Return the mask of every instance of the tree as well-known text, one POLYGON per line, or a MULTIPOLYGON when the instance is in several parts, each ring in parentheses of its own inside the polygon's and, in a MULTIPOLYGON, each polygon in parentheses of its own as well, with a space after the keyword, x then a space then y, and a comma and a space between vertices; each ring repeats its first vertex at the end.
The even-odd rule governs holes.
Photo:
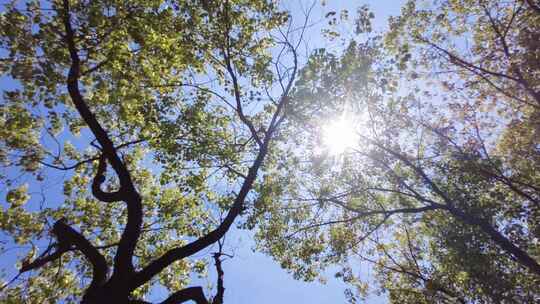
MULTIPOLYGON (((382 291, 388 292, 390 300, 397 303, 531 303, 537 301, 540 266, 538 239, 539 216, 537 111, 538 103, 538 49, 534 45, 540 16, 533 1, 441 1, 425 2, 409 1, 398 18, 392 19, 383 45, 376 36, 352 43, 341 55, 322 51, 311 57, 308 65, 302 70, 294 92, 295 109, 301 109, 302 115, 293 115, 297 124, 290 126, 291 132, 305 135, 299 143, 296 166, 279 171, 267 179, 275 185, 259 198, 262 203, 252 222, 259 225, 258 239, 260 248, 272 255, 300 278, 312 280, 327 266, 338 264, 343 268, 336 274, 364 293, 366 286, 355 273, 354 258, 374 264, 382 291), (357 143, 340 155, 327 155, 312 147, 320 145, 320 131, 312 124, 339 116, 344 111, 364 121, 357 124, 357 143)), ((365 24, 365 13, 356 23, 365 24)))
POLYGON ((246 209, 250 193, 267 158, 273 158, 273 141, 286 118, 289 92, 296 75, 298 43, 293 45, 288 36, 292 32, 288 13, 282 11, 271 1, 63 1, 29 1, 24 4, 9 3, 0 18, 1 72, 14 86, 3 91, 0 146, 7 205, 0 217, 5 255, 12 245, 32 247, 21 263, 19 275, 3 286, 1 300, 9 303, 20 302, 145 303, 144 296, 158 283, 172 292, 162 303, 208 302, 200 287, 188 287, 190 273, 204 272, 205 262, 191 257, 218 242, 220 250, 213 256, 219 280, 213 303, 223 302, 222 239, 237 218, 246 209), (63 195, 53 192, 52 181, 63 177, 63 195), (276 62, 269 53, 275 47, 283 54, 276 62), (288 31, 277 30, 289 22, 288 31))

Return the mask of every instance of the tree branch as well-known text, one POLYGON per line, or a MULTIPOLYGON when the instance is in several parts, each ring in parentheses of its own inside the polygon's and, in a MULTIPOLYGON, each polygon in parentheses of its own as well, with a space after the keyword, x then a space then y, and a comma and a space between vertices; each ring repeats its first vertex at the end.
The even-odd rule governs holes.
POLYGON ((41 257, 28 264, 23 264, 20 270, 20 273, 32 270, 43 266, 48 263, 58 259, 66 252, 75 249, 79 250, 91 264, 93 269, 92 276, 92 280, 88 290, 94 290, 106 283, 108 268, 107 262, 103 256, 83 235, 76 231, 64 222, 64 219, 59 219, 53 226, 52 232, 56 237, 58 241, 57 245, 57 249, 54 253, 47 255, 53 246, 49 246, 42 255, 41 257))
POLYGON ((280 116, 288 101, 288 95, 291 87, 296 76, 296 64, 297 66, 296 52, 293 51, 295 65, 294 72, 285 91, 281 97, 279 103, 263 139, 259 138, 255 129, 251 123, 244 115, 241 107, 240 88, 230 58, 229 47, 228 43, 223 51, 226 63, 226 67, 233 81, 234 92, 237 105, 237 113, 242 121, 247 125, 259 146, 259 151, 243 182, 239 192, 234 201, 231 208, 224 219, 219 226, 204 236, 184 246, 171 249, 163 255, 150 263, 140 271, 136 273, 130 285, 130 289, 133 290, 142 285, 171 264, 176 261, 182 259, 202 250, 221 239, 229 229, 236 218, 244 209, 244 202, 256 179, 258 171, 262 164, 268 152, 269 146, 275 132, 280 124, 285 119, 285 114, 280 116))
POLYGON ((229 10, 228 1, 224 5, 224 9, 225 17, 227 24, 227 28, 225 34, 225 40, 223 52, 223 56, 225 61, 225 67, 231 78, 233 86, 233 90, 236 103, 236 111, 241 121, 247 126, 251 133, 254 139, 261 148, 263 144, 253 124, 245 115, 243 110, 239 83, 231 61, 229 32, 230 34, 230 24, 228 18, 228 8, 229 10))
POLYGON ((208 302, 204 295, 203 291, 201 287, 191 287, 180 290, 174 293, 170 296, 164 301, 159 304, 178 304, 183 303, 190 300, 194 301, 197 304, 208 304, 208 302))
MULTIPOLYGON (((66 33, 65 38, 71 60, 71 64, 68 75, 67 84, 70 96, 77 110, 94 135, 101 146, 103 154, 107 158, 117 175, 120 181, 120 187, 119 194, 127 204, 128 214, 128 220, 120 240, 119 245, 114 261, 114 266, 113 279, 119 281, 124 277, 134 272, 132 258, 136 244, 141 232, 142 218, 142 206, 141 199, 134 186, 129 171, 118 155, 117 151, 108 135, 89 108, 80 92, 78 82, 80 74, 80 60, 75 42, 75 36, 70 19, 70 15, 69 0, 63 0, 64 9, 63 20, 66 33)), ((95 182, 99 183, 99 179, 95 182)))
MULTIPOLYGON (((430 41, 422 37, 418 37, 419 40, 427 44, 448 57, 451 62, 477 75, 488 82, 488 84, 500 91, 502 90, 491 81, 487 79, 489 79, 486 75, 510 80, 516 83, 528 92, 536 101, 540 103, 540 94, 531 88, 530 84, 520 75, 518 70, 518 76, 516 77, 503 73, 490 70, 474 64, 463 59, 449 51, 430 41)), ((503 94, 511 96, 511 94, 507 93, 503 93, 503 94)), ((521 98, 514 98, 517 100, 522 101, 521 98)), ((515 73, 517 69, 513 69, 515 73)), ((529 101, 525 103, 530 104, 529 101)), ((535 107, 539 107, 536 104, 535 107)), ((508 51, 507 49, 504 50, 508 51)))
POLYGON ((221 258, 220 260, 221 254, 219 253, 215 253, 213 257, 215 262, 216 272, 217 270, 217 291, 212 303, 213 304, 221 304, 223 303, 224 293, 225 290, 223 280, 224 272, 222 268, 222 264, 221 258))
POLYGON ((95 197, 101 201, 106 202, 115 202, 122 201, 122 194, 120 191, 110 192, 105 192, 101 189, 101 185, 105 182, 105 177, 104 175, 107 167, 106 158, 103 154, 99 159, 99 162, 97 172, 93 180, 92 187, 92 193, 95 197))
POLYGON ((58 259, 66 252, 70 251, 72 249, 68 246, 58 246, 58 244, 53 244, 47 248, 38 258, 31 262, 23 261, 22 265, 18 273, 22 273, 39 268, 45 265, 50 262, 54 261, 58 259), (53 247, 58 247, 56 251, 50 254, 48 254, 53 247))
MULTIPOLYGON (((94 161, 99 160, 100 157, 96 155, 90 158, 83 160, 77 162, 71 165, 67 166, 63 164, 60 166, 54 165, 43 161, 39 161, 39 163, 45 166, 55 169, 65 171, 75 169, 84 164, 90 163, 94 161)), ((134 140, 132 141, 126 142, 115 147, 116 151, 117 150, 136 144, 141 143, 147 140, 148 139, 143 138, 141 139, 134 140)), ((57 160, 59 160, 58 157, 57 160)))
POLYGON ((453 207, 449 207, 447 210, 452 214, 465 223, 478 227, 492 239, 499 247, 511 255, 517 260, 517 262, 529 269, 533 273, 540 276, 540 264, 525 251, 515 245, 507 238, 498 231, 487 221, 473 216, 453 207))
POLYGON ((182 259, 202 250, 221 239, 229 229, 238 215, 242 212, 244 202, 255 181, 259 169, 268 151, 268 146, 271 136, 264 139, 263 145, 258 155, 253 164, 250 168, 241 188, 239 193, 236 197, 230 210, 225 218, 218 227, 210 232, 206 235, 184 246, 175 248, 170 250, 160 257, 149 264, 136 274, 131 283, 130 289, 133 290, 142 285, 171 264, 176 261, 182 259))
POLYGON ((225 291, 223 280, 224 272, 222 266, 221 256, 223 255, 222 251, 223 245, 221 242, 217 242, 219 243, 219 251, 213 254, 214 262, 216 268, 217 276, 217 291, 215 296, 213 299, 212 304, 223 304, 224 293, 225 291))
MULTIPOLYGON (((352 208, 343 202, 338 200, 330 199, 325 200, 335 203, 348 210, 356 213, 356 216, 347 219, 330 221, 317 223, 309 225, 302 227, 284 237, 289 238, 300 232, 319 227, 327 225, 339 224, 352 222, 357 220, 363 218, 376 215, 383 215, 384 219, 375 227, 378 228, 389 218, 393 215, 398 214, 410 214, 419 213, 441 209, 441 207, 436 205, 432 206, 428 206, 416 208, 401 208, 390 210, 378 210, 362 211, 356 208, 352 208)), ((376 230, 372 229, 361 239, 364 239, 376 230)))
POLYGON ((407 157, 384 146, 373 140, 368 140, 376 146, 392 155, 394 157, 415 171, 433 191, 443 199, 446 205, 439 207, 448 211, 458 219, 466 223, 479 228, 485 233, 502 249, 512 256, 516 258, 517 262, 524 266, 534 273, 540 276, 540 264, 526 252, 512 243, 512 242, 498 231, 487 221, 467 213, 455 207, 454 201, 444 192, 438 186, 421 168, 413 164, 407 157))

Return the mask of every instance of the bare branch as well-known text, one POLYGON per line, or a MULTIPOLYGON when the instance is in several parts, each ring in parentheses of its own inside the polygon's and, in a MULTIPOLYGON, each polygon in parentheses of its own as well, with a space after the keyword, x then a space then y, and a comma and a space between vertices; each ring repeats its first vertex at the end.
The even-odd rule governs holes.
POLYGON ((217 242, 219 243, 219 251, 213 254, 214 262, 216 268, 217 276, 217 291, 215 296, 213 299, 212 304, 223 304, 224 293, 225 291, 223 280, 224 272, 222 267, 222 263, 221 256, 223 255, 222 250, 223 246, 221 242, 217 242))
POLYGON ((240 89, 240 87, 236 73, 234 70, 231 59, 230 40, 229 34, 231 29, 228 18, 228 14, 229 6, 227 1, 224 5, 224 12, 227 24, 227 29, 225 35, 225 45, 223 51, 223 57, 225 61, 225 66, 228 73, 231 78, 233 86, 233 90, 236 103, 236 111, 241 121, 247 126, 258 145, 262 147, 263 143, 260 138, 256 129, 253 124, 245 115, 242 104, 240 89))

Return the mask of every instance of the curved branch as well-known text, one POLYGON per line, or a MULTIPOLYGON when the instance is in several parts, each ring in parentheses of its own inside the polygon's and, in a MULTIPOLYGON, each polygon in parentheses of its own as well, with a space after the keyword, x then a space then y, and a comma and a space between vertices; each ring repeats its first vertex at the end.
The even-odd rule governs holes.
MULTIPOLYGON (((100 157, 96 155, 87 159, 82 160, 68 166, 63 164, 64 165, 60 166, 48 163, 43 161, 39 161, 39 163, 47 167, 59 170, 66 171, 78 168, 80 166, 94 161, 99 160, 100 157)), ((143 138, 124 143, 117 146, 114 148, 117 150, 136 144, 141 143, 147 140, 148 139, 143 138)))
POLYGON ((237 216, 239 216, 244 209, 244 202, 256 179, 258 171, 261 166, 268 152, 270 142, 274 133, 278 128, 281 122, 285 119, 286 115, 283 111, 289 100, 288 96, 296 75, 298 63, 296 49, 289 43, 292 52, 294 57, 294 71, 285 90, 282 94, 269 126, 264 133, 264 139, 259 137, 257 131, 253 125, 244 115, 242 108, 239 83, 231 62, 229 40, 226 36, 226 45, 223 50, 226 68, 232 79, 234 93, 237 105, 237 114, 250 130, 254 139, 259 144, 259 151, 243 182, 239 192, 234 201, 231 208, 224 219, 219 226, 204 236, 184 246, 171 249, 160 257, 153 261, 136 274, 130 284, 130 289, 133 290, 147 282, 154 276, 174 262, 189 256, 200 251, 213 244, 223 237, 233 223, 237 216))
MULTIPOLYGON (((78 249, 76 247, 59 245, 58 243, 54 243, 49 246, 41 255, 32 262, 23 261, 19 273, 22 273, 39 268, 45 265, 50 262, 54 261, 60 258, 64 253, 78 249), (55 246, 57 249, 54 253, 48 254, 55 246)), ((98 246, 93 246, 97 249, 107 249, 113 247, 118 246, 118 242, 106 245, 98 246)))
POLYGON ((97 172, 93 180, 92 187, 92 193, 94 197, 101 201, 106 202, 115 202, 122 201, 122 194, 120 191, 110 192, 105 192, 101 190, 101 186, 105 181, 105 175, 104 177, 107 165, 106 158, 103 154, 99 159, 99 162, 97 172))
POLYGON ((208 304, 208 302, 204 295, 203 291, 201 287, 191 287, 175 292, 164 301, 159 304, 178 304, 183 303, 190 300, 194 301, 197 304, 208 304))
POLYGON ((228 21, 228 3, 226 3, 224 9, 225 17, 227 20, 225 36, 225 45, 223 51, 223 55, 225 62, 225 67, 231 78, 233 86, 234 96, 236 103, 236 111, 241 121, 247 126, 251 133, 254 139, 261 148, 263 144, 260 138, 256 129, 252 122, 245 115, 243 110, 240 91, 240 87, 237 76, 234 70, 231 60, 230 43, 230 39, 229 35, 230 31, 230 25, 228 21))
MULTIPOLYGON (((93 267, 92 280, 88 290, 93 290, 101 286, 106 282, 108 270, 108 265, 103 255, 81 234, 72 228, 64 222, 64 219, 59 219, 53 226, 52 232, 57 237, 58 241, 59 250, 50 256, 49 257, 57 255, 59 257, 63 253, 69 250, 73 246, 83 254, 93 267)), ((54 260, 52 258, 46 262, 54 260)))
POLYGON ((64 0, 64 25, 66 33, 65 38, 70 56, 71 60, 71 65, 68 73, 67 84, 69 95, 77 110, 96 138, 96 139, 103 148, 103 152, 110 161, 112 166, 119 176, 120 180, 125 182, 132 181, 128 171, 125 165, 117 154, 116 149, 108 135, 89 108, 80 92, 78 81, 80 76, 80 60, 75 42, 75 34, 71 25, 70 16, 69 0, 64 0))
POLYGON ((271 134, 282 122, 286 116, 284 115, 280 116, 284 109, 288 104, 289 100, 288 96, 294 82, 298 69, 298 57, 296 49, 288 40, 286 43, 293 55, 293 70, 286 87, 284 89, 281 96, 280 101, 270 123, 268 130, 265 135, 271 134))
POLYGON ((255 181, 259 169, 268 151, 268 146, 271 136, 264 139, 263 145, 258 155, 253 164, 250 168, 241 188, 239 193, 235 199, 232 207, 225 218, 218 227, 202 237, 184 246, 171 249, 163 255, 150 263, 139 272, 135 274, 133 281, 131 283, 130 289, 133 290, 145 283, 175 261, 182 259, 200 251, 213 244, 223 237, 229 229, 238 215, 244 210, 244 202, 255 181))
POLYGON ((67 166, 65 165, 59 166, 44 162, 45 161, 39 161, 39 163, 47 167, 59 170, 66 171, 74 169, 84 164, 90 163, 94 161, 100 159, 97 157, 91 157, 93 158, 86 159, 78 162, 72 165, 67 166))
MULTIPOLYGON (((120 182, 120 191, 122 194, 122 200, 127 203, 128 215, 127 223, 121 237, 116 255, 114 259, 114 265, 113 280, 121 282, 125 277, 134 272, 132 258, 139 237, 141 232, 142 218, 142 205, 140 196, 136 190, 133 183, 129 172, 126 166, 120 158, 112 141, 89 108, 80 92, 78 83, 80 74, 80 60, 75 42, 75 34, 70 21, 70 15, 69 0, 63 0, 64 9, 63 20, 66 33, 65 38, 71 60, 71 64, 68 75, 67 84, 69 94, 77 110, 94 135, 101 146, 103 154, 107 158, 118 177, 120 182)), ((100 177, 95 182, 100 185, 100 177)))

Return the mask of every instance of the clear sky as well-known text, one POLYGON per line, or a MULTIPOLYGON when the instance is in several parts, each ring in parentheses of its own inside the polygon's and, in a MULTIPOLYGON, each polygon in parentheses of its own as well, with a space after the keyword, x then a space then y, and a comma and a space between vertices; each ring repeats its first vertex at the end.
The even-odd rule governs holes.
MULTIPOLYGON (((253 243, 248 233, 235 230, 228 236, 228 248, 234 248, 234 258, 226 260, 223 265, 225 273, 225 303, 231 304, 302 303, 321 304, 330 303, 347 303, 343 293, 346 286, 342 283, 332 278, 332 273, 328 272, 328 281, 326 285, 316 282, 308 283, 297 281, 269 257, 252 251, 253 243)), ((383 30, 387 23, 388 16, 398 14, 404 0, 360 0, 356 1, 336 0, 326 0, 326 5, 322 7, 319 0, 312 13, 314 20, 322 19, 327 12, 348 9, 352 17, 356 8, 362 5, 367 4, 375 14, 374 26, 376 30, 383 30)), ((321 40, 318 34, 320 28, 313 27, 308 38, 310 45, 321 47, 321 40)), ((300 12, 297 0, 282 0, 283 6, 292 9, 294 19, 300 12)), ((16 252, 0 262, 0 268, 11 267, 17 259, 16 252)), ((370 297, 365 303, 371 304, 386 303, 385 297, 370 297)), ((13 85, 3 77, 0 80, 0 90, 4 90, 13 85)), ((165 294, 158 289, 151 297, 155 300, 163 299, 165 294)), ((214 268, 210 267, 208 280, 213 283, 214 268)), ((311 2, 304 0, 304 7, 311 2)), ((4 6, 0 5, 0 12, 4 6)), ((0 0, 0 4, 6 2, 0 0)), ((0 189, 0 195, 4 193, 0 189)), ((196 283, 207 283, 205 281, 196 283)))

